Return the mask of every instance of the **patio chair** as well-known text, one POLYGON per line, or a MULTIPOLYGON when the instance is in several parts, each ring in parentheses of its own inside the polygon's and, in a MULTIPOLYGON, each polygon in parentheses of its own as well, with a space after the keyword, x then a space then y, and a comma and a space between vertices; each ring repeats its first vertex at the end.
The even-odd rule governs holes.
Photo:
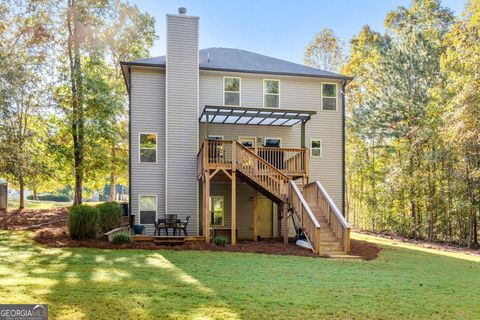
POLYGON ((183 230, 185 236, 188 236, 187 229, 188 224, 190 217, 191 216, 187 216, 185 220, 182 220, 179 222, 177 227, 179 231, 179 235, 181 235, 181 231, 183 230))
POLYGON ((176 234, 177 226, 179 221, 178 216, 177 214, 168 214, 166 215, 165 224, 165 229, 167 237, 168 235, 168 230, 169 228, 173 228, 173 233, 174 237, 176 234))
POLYGON ((154 218, 154 223, 155 227, 154 236, 158 235, 159 236, 161 235, 161 231, 163 228, 164 230, 166 225, 165 223, 165 219, 161 219, 155 220, 154 218))

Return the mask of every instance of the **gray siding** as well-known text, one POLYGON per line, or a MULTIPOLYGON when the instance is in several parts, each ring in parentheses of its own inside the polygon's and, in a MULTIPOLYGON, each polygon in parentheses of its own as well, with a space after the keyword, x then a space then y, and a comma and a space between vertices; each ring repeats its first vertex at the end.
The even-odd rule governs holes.
POLYGON ((166 104, 167 115, 166 136, 167 143, 166 150, 167 157, 166 170, 166 214, 177 214, 184 217, 190 214, 189 233, 193 235, 198 234, 198 186, 196 178, 196 157, 198 150, 198 45, 198 17, 167 15, 167 39, 166 104))
MULTIPOLYGON (((165 74, 163 70, 156 68, 148 68, 132 67, 131 82, 131 151, 130 149, 132 159, 131 168, 131 197, 132 214, 136 215, 137 223, 139 223, 139 207, 138 205, 139 195, 156 195, 158 200, 158 207, 157 216, 163 216, 165 205, 165 125, 165 74), (157 163, 139 163, 139 133, 157 133, 157 163)), ((150 225, 146 229, 151 229, 150 225)))
MULTIPOLYGON (((321 87, 322 79, 287 76, 246 74, 242 73, 226 73, 207 71, 200 71, 200 111, 206 105, 223 105, 223 77, 229 75, 241 77, 241 106, 263 107, 263 79, 280 79, 280 108, 289 109, 313 110, 318 112, 306 125, 306 144, 308 148, 312 137, 322 139, 323 147, 323 158, 311 158, 310 165, 310 181, 320 181, 325 187, 338 207, 342 209, 342 127, 341 82, 337 82, 337 111, 321 111, 321 87)), ((282 138, 282 147, 300 147, 300 125, 289 127, 248 126, 244 125, 225 125, 211 124, 209 128, 209 134, 223 136, 227 139, 236 139, 240 136, 247 136, 278 137, 282 138)), ((205 133, 203 123, 200 127, 199 140, 204 139, 205 133)), ((324 82, 331 83, 335 81, 325 79, 324 82)))

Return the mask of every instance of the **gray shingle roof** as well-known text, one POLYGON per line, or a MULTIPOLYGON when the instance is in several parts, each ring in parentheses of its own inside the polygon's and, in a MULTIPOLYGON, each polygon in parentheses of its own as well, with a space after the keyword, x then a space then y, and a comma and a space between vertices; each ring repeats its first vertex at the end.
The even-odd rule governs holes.
MULTIPOLYGON (((232 71, 254 73, 277 74, 327 78, 342 79, 351 79, 351 78, 340 74, 298 64, 282 60, 240 49, 226 48, 210 48, 199 50, 199 68, 203 70, 211 70, 232 71)), ((124 64, 141 65, 150 65, 165 66, 166 62, 165 56, 154 57, 132 61, 124 64)))

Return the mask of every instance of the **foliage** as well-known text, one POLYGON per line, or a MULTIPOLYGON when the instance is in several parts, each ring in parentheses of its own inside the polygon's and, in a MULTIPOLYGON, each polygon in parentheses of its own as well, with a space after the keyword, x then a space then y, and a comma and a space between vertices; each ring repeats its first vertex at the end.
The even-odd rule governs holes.
POLYGON ((227 238, 226 238, 222 236, 218 236, 213 238, 213 243, 218 246, 226 246, 227 242, 227 238))
POLYGON ((344 53, 343 55, 344 46, 343 42, 334 34, 333 30, 325 28, 315 35, 315 36, 305 49, 304 62, 307 65, 329 71, 338 71, 344 62, 344 53))
POLYGON ((478 133, 479 123, 479 87, 477 71, 480 65, 479 55, 478 26, 472 26, 479 18, 478 1, 471 2, 463 19, 453 22, 452 13, 436 0, 421 1, 415 0, 409 8, 401 7, 387 15, 385 22, 387 31, 385 35, 374 32, 367 25, 351 42, 349 62, 343 67, 343 72, 356 78, 348 88, 351 99, 346 121, 347 135, 346 173, 348 182, 346 196, 347 214, 350 221, 358 227, 378 232, 384 232, 433 241, 445 241, 477 246, 477 231, 476 223, 479 212, 479 181, 478 177, 480 141, 478 133))
POLYGON ((109 250, 86 248, 52 248, 36 245, 31 239, 32 233, 0 231, 0 256, 2 273, 16 276, 0 278, 0 287, 9 289, 0 291, 0 300, 4 303, 30 303, 35 300, 49 304, 49 314, 52 319, 101 319, 124 318, 150 319, 167 318, 192 319, 196 318, 217 319, 291 319, 293 315, 298 319, 477 319, 480 312, 477 285, 480 281, 480 258, 474 255, 423 248, 393 240, 363 236, 361 240, 374 241, 384 247, 378 259, 364 262, 329 259, 244 253, 170 250, 109 250), (159 303, 163 307, 159 314, 159 303))
POLYGON ((113 235, 111 242, 115 244, 119 244, 132 243, 132 238, 128 233, 122 232, 120 232, 113 235))
POLYGON ((70 210, 69 215, 68 224, 69 234, 72 239, 92 239, 96 237, 99 230, 99 211, 96 207, 84 205, 73 205, 70 210))
POLYGON ((34 196, 32 195, 27 196, 27 199, 30 200, 48 201, 61 202, 67 202, 71 201, 71 199, 68 195, 62 194, 44 194, 42 195, 38 195, 36 200, 35 198, 34 200, 34 196))
POLYGON ((105 202, 99 204, 96 206, 99 211, 99 220, 100 230, 103 232, 107 232, 116 228, 120 227, 122 224, 122 208, 118 203, 114 202, 105 202))

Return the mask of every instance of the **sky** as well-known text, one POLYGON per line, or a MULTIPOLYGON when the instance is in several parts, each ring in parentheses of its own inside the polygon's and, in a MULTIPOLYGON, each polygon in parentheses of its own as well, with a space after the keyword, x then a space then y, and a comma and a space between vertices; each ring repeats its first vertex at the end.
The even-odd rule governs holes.
MULTIPOLYGON (((148 12, 156 18, 156 30, 159 37, 151 51, 151 56, 165 55, 165 17, 167 13, 176 14, 179 7, 187 7, 187 15, 200 16, 200 25, 199 44, 200 48, 219 47, 238 48, 298 63, 302 62, 305 48, 317 32, 326 27, 332 29, 337 36, 348 46, 348 41, 359 32, 362 26, 366 24, 370 25, 373 30, 383 33, 385 28, 383 24, 386 13, 400 6, 409 6, 411 0, 309 0, 233 0, 131 0, 131 4, 135 4, 143 11, 148 12)), ((442 4, 452 10, 456 16, 460 16, 464 6, 465 0, 443 0, 442 4)))

